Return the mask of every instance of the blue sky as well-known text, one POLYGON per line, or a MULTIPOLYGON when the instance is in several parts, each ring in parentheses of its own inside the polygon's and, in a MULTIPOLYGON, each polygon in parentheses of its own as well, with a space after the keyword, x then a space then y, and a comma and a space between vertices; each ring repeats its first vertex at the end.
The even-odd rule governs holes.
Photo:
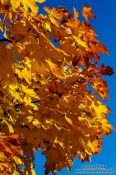
MULTIPOLYGON (((104 63, 105 65, 109 65, 114 68, 114 72, 116 72, 116 43, 115 45, 116 39, 116 33, 115 35, 116 29, 116 19, 115 21, 116 15, 116 0, 65 0, 47 0, 42 6, 56 7, 63 6, 64 6, 72 12, 73 7, 74 7, 81 12, 82 6, 86 4, 90 5, 93 7, 93 11, 96 15, 97 16, 96 20, 92 19, 90 21, 98 35, 98 39, 102 41, 108 48, 110 55, 110 56, 105 55, 101 55, 101 63, 104 63)), ((72 172, 68 172, 65 168, 60 172, 57 173, 57 175, 76 175, 76 169, 83 169, 83 166, 92 165, 97 165, 102 166, 102 165, 108 168, 109 169, 113 169, 113 171, 112 175, 116 175, 116 131, 113 131, 111 135, 109 136, 104 138, 103 143, 102 151, 97 155, 92 157, 91 162, 91 163, 86 162, 82 164, 79 160, 75 159, 74 162, 72 169, 72 172)), ((116 78, 116 74, 112 75, 114 76, 108 77, 106 78, 110 91, 110 99, 106 101, 108 107, 112 110, 112 114, 108 115, 109 121, 116 129, 116 78)), ((36 168, 35 168, 37 175, 44 175, 44 169, 42 168, 45 161, 45 157, 41 156, 41 151, 38 153, 36 153, 36 158, 35 160, 36 168)), ((100 174, 101 175, 102 173, 94 173, 90 175, 100 174)), ((89 173, 85 173, 83 174, 85 175, 89 175, 89 173)), ((109 173, 103 173, 105 175, 111 174, 109 173)), ((79 173, 79 175, 82 175, 83 173, 79 173)), ((40 7, 40 12, 42 12, 41 8, 40 7)))

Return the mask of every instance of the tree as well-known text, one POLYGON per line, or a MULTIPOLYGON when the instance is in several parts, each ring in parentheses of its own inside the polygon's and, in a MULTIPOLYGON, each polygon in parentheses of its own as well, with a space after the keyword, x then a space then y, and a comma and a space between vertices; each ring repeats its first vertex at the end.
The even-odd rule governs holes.
POLYGON ((108 88, 104 76, 113 74, 112 68, 103 64, 98 66, 100 59, 99 53, 108 54, 108 50, 100 41, 96 39, 96 34, 92 27, 88 22, 89 18, 96 18, 92 12, 92 8, 86 5, 83 7, 82 14, 85 19, 82 23, 79 19, 78 11, 74 7, 74 16, 64 7, 55 8, 51 9, 47 7, 43 8, 48 14, 38 14, 38 9, 37 2, 41 3, 45 0, 0 0, 0 29, 2 36, 0 43, 0 174, 9 175, 16 175, 20 174, 25 175, 35 175, 33 168, 34 152, 42 148, 43 153, 46 157, 45 169, 45 174, 48 175, 50 171, 55 174, 56 170, 60 170, 66 166, 70 171, 75 156, 82 161, 89 160, 92 155, 101 152, 102 141, 103 137, 110 134, 113 128, 109 123, 106 115, 112 111, 103 103, 108 97, 108 88), (52 37, 58 46, 51 41, 52 37))

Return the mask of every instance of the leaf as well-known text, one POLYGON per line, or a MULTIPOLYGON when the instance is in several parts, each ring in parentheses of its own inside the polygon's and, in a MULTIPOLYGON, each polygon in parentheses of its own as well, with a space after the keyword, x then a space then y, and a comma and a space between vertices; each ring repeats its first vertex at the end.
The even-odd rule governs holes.
POLYGON ((80 16, 79 15, 75 8, 73 8, 74 16, 74 20, 78 20, 76 19, 80 16))
POLYGON ((100 150, 101 152, 101 146, 98 139, 95 140, 91 142, 89 140, 88 145, 91 149, 93 154, 94 153, 97 154, 100 150))
POLYGON ((0 160, 3 160, 4 158, 5 157, 3 152, 0 152, 0 160))
POLYGON ((47 0, 34 0, 34 2, 37 2, 42 3, 46 1, 47 0))
POLYGON ((79 45, 86 49, 88 48, 87 43, 79 38, 75 36, 73 36, 73 37, 77 43, 79 45))
POLYGON ((32 169, 31 171, 32 175, 36 175, 35 170, 32 169))
POLYGON ((24 163, 22 161, 19 157, 15 156, 13 157, 13 158, 17 165, 20 165, 24 163))
POLYGON ((40 127, 40 123, 41 124, 37 119, 34 119, 33 122, 32 122, 34 126, 39 127, 40 127))
POLYGON ((20 5, 20 1, 19 0, 15 1, 16 0, 11 0, 11 3, 14 9, 17 9, 20 5))
POLYGON ((15 72, 19 77, 19 78, 23 79, 23 78, 28 82, 26 83, 30 84, 31 75, 30 71, 27 70, 27 68, 25 68, 21 71, 18 69, 15 70, 15 72))
POLYGON ((36 93, 33 89, 29 89, 29 88, 23 85, 21 85, 22 91, 25 93, 27 93, 25 94, 36 99, 38 99, 39 98, 36 93))
POLYGON ((14 133, 14 129, 12 125, 5 120, 4 121, 8 127, 9 131, 9 133, 14 133))
POLYGON ((45 24, 45 28, 49 31, 51 32, 51 26, 49 22, 46 22, 45 24))
POLYGON ((58 76, 59 72, 58 66, 49 60, 46 60, 46 61, 48 64, 50 68, 50 69, 54 75, 58 76))
POLYGON ((109 76, 113 74, 114 73, 112 68, 109 66, 104 66, 104 64, 102 64, 99 68, 99 72, 104 75, 109 75, 109 76))
POLYGON ((72 126, 73 126, 73 123, 71 119, 65 115, 65 118, 68 123, 72 126))
POLYGON ((27 0, 29 1, 21 0, 17 0, 16 2, 13 0, 4 0, 6 1, 1 0, 2 4, 6 4, 4 5, 8 4, 9 6, 9 2, 11 4, 13 9, 16 10, 20 7, 21 7, 22 4, 24 8, 27 12, 29 7, 35 15, 36 15, 38 11, 38 6, 37 8, 36 2, 42 3, 46 1, 44 0, 27 0))
POLYGON ((17 91, 17 87, 18 89, 17 85, 13 84, 10 84, 9 87, 9 91, 11 94, 13 98, 14 96, 15 100, 19 100, 21 98, 19 93, 17 91))
POLYGON ((90 7, 87 5, 86 5, 83 7, 82 14, 84 17, 87 23, 89 19, 91 16, 91 18, 95 18, 96 17, 92 12, 92 7, 90 7))

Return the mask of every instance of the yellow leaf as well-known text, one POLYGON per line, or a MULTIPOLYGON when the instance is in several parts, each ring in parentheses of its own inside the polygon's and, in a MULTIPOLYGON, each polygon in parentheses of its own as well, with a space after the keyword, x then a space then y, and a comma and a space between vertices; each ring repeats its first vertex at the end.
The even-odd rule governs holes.
POLYGON ((34 2, 37 2, 42 3, 46 1, 47 0, 34 0, 34 2))
POLYGON ((49 22, 46 22, 45 24, 45 28, 51 32, 51 26, 49 22))
POLYGON ((72 120, 68 117, 65 115, 65 118, 68 123, 72 126, 73 124, 72 120))
POLYGON ((14 169, 13 175, 19 175, 19 172, 18 172, 14 169))
POLYGON ((22 161, 19 157, 15 156, 13 157, 13 158, 17 165, 20 165, 24 163, 22 161))
POLYGON ((15 1, 17 0, 11 0, 11 3, 14 9, 17 9, 20 5, 20 1, 19 0, 15 1))
POLYGON ((35 91, 32 89, 27 88, 27 87, 22 84, 21 87, 23 92, 27 94, 26 95, 30 96, 31 97, 39 99, 37 98, 39 98, 35 91))
POLYGON ((73 37, 77 43, 78 44, 86 49, 88 48, 87 43, 79 38, 75 36, 73 36, 73 37))
POLYGON ((5 156, 3 152, 0 152, 0 160, 2 160, 6 157, 5 156))
POLYGON ((32 100, 31 99, 31 98, 26 96, 23 98, 23 102, 27 105, 30 105, 32 100))
POLYGON ((73 8, 74 14, 74 18, 76 21, 79 15, 75 8, 73 8))
POLYGON ((11 84, 9 86, 9 92, 11 93, 12 97, 14 97, 15 100, 19 100, 20 98, 20 96, 18 92, 17 91, 17 85, 11 84))
POLYGON ((107 108, 105 104, 103 104, 99 101, 98 100, 96 105, 95 102, 92 102, 91 107, 94 108, 95 112, 96 110, 96 114, 99 114, 97 115, 104 113, 105 114, 110 113, 110 109, 107 108))
POLYGON ((91 142, 89 139, 88 144, 88 145, 91 149, 93 153, 96 153, 100 151, 100 147, 99 142, 97 139, 91 142))
POLYGON ((38 5, 37 7, 36 2, 42 3, 46 1, 44 0, 27 0, 29 1, 23 0, 16 0, 18 1, 13 0, 9 1, 10 0, 3 0, 5 1, 1 0, 3 4, 7 4, 11 3, 13 9, 17 9, 17 8, 21 7, 22 4, 26 12, 27 11, 28 13, 29 7, 32 11, 34 15, 35 14, 36 15, 38 11, 38 5))
POLYGON ((32 123, 34 124, 32 125, 39 127, 41 123, 38 121, 40 120, 34 119, 32 123))
POLYGON ((28 122, 32 122, 33 118, 33 116, 27 116, 28 122))
POLYGON ((14 129, 12 125, 10 124, 5 120, 3 120, 3 123, 7 123, 6 124, 8 127, 10 133, 14 133, 14 129))
POLYGON ((36 175, 35 171, 34 170, 33 168, 31 171, 31 175, 36 175))
POLYGON ((57 76, 58 76, 59 73, 58 66, 49 60, 46 60, 46 61, 48 64, 52 73, 57 76))

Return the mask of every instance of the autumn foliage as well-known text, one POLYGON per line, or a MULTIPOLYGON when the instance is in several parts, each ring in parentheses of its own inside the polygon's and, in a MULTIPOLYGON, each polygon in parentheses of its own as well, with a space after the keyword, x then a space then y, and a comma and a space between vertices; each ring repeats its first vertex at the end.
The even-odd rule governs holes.
POLYGON ((97 63, 100 61, 100 53, 108 54, 107 48, 96 38, 97 36, 93 28, 88 22, 89 18, 95 18, 91 7, 85 5, 82 11, 84 19, 83 23, 78 19, 79 15, 76 9, 73 8, 74 16, 64 7, 50 9, 49 7, 44 7, 45 14, 38 13, 38 7, 36 2, 42 3, 45 0, 0 0, 0 29, 1 33, 0 46, 0 175, 34 175, 34 152, 42 148, 43 153, 46 157, 45 170, 45 174, 48 175, 50 171, 55 174, 56 170, 62 170, 65 166, 70 170, 73 162, 73 158, 77 157, 82 161, 89 160, 92 155, 101 152, 102 141, 103 137, 111 133, 112 127, 108 122, 106 115, 112 111, 103 103, 108 97, 108 89, 106 81, 103 79, 105 75, 112 75, 113 71, 110 67, 103 64, 99 67, 97 63))

